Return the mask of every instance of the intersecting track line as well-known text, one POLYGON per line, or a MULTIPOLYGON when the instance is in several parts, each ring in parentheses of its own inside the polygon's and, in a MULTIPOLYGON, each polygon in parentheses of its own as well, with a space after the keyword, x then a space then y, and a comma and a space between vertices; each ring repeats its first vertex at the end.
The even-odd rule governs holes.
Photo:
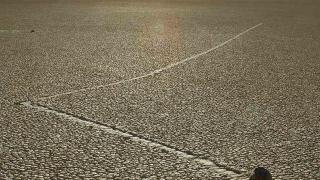
POLYGON ((228 177, 230 179, 236 179, 243 178, 244 174, 243 175, 244 171, 240 171, 236 169, 220 164, 200 155, 198 155, 190 151, 186 151, 159 141, 151 138, 147 138, 137 133, 128 130, 124 130, 117 127, 96 121, 89 118, 58 110, 53 109, 40 104, 34 103, 29 101, 20 103, 20 105, 30 108, 38 112, 43 112, 53 114, 69 120, 80 124, 97 128, 105 131, 109 133, 128 138, 134 142, 140 143, 148 146, 157 148, 176 155, 181 158, 188 159, 202 165, 206 166, 216 173, 220 175, 228 177))
POLYGON ((20 30, 10 30, 4 29, 0 29, 0 33, 18 33, 22 31, 20 30))
POLYGON ((91 87, 84 88, 76 90, 72 90, 67 92, 57 94, 49 96, 47 96, 39 98, 39 100, 43 100, 47 99, 75 93, 84 91, 97 89, 105 87, 112 86, 129 82, 145 78, 151 76, 152 76, 161 72, 172 68, 181 64, 183 64, 191 60, 195 59, 199 57, 215 50, 227 44, 243 35, 252 30, 262 25, 264 23, 260 23, 256 25, 245 30, 231 38, 216 46, 200 53, 193 55, 187 58, 182 60, 175 63, 170 64, 162 68, 158 69, 146 74, 132 78, 118 81, 119 82, 109 83, 111 84, 102 85, 91 87))
MULTIPOLYGON (((131 139, 132 141, 144 144, 148 146, 155 147, 169 152, 175 154, 179 157, 192 160, 193 161, 209 167, 218 174, 229 177, 231 179, 238 179, 242 177, 244 172, 224 165, 220 164, 200 155, 198 155, 190 151, 186 151, 165 143, 161 142, 157 140, 145 137, 137 133, 127 130, 121 129, 115 126, 110 125, 93 120, 89 118, 66 112, 60 110, 56 110, 45 106, 38 103, 33 103, 30 101, 24 101, 26 102, 16 103, 35 110, 39 112, 51 113, 56 115, 84 125, 96 127, 105 131, 111 134, 114 134, 131 139)), ((222 43, 212 48, 177 62, 143 75, 129 79, 123 80, 109 84, 91 87, 80 89, 45 97, 39 98, 39 100, 43 100, 69 94, 90 90, 121 84, 145 78, 159 73, 199 57, 215 50, 227 44, 243 35, 248 32, 262 25, 260 22, 259 24, 247 29, 222 43)))

